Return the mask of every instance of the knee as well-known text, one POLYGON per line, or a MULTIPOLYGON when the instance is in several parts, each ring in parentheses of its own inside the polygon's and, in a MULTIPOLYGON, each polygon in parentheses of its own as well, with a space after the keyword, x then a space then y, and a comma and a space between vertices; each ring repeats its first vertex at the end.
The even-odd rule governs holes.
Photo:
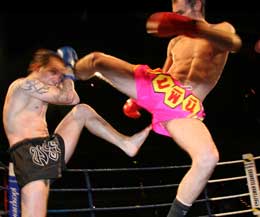
POLYGON ((104 55, 104 53, 97 51, 95 51, 91 53, 92 57, 92 62, 94 66, 99 63, 102 58, 104 55))
POLYGON ((106 56, 108 56, 104 53, 97 51, 91 53, 91 64, 93 71, 92 69, 92 73, 94 70, 94 72, 98 71, 102 72, 103 70, 104 64, 106 61, 106 56))
POLYGON ((86 80, 93 76, 93 74, 97 71, 99 71, 99 65, 102 64, 102 57, 105 55, 101 52, 92 52, 79 60, 75 65, 75 74, 77 78, 82 80, 86 80))
POLYGON ((86 104, 79 104, 75 106, 74 107, 72 110, 72 114, 74 118, 80 120, 84 120, 89 119, 95 117, 96 112, 94 110, 92 107, 86 104))
POLYGON ((201 168, 203 170, 210 170, 214 169, 217 164, 219 161, 219 153, 216 148, 212 150, 206 151, 199 156, 198 157, 195 161, 199 168, 201 168))
POLYGON ((95 52, 92 52, 87 55, 78 61, 77 63, 79 66, 81 62, 85 63, 88 62, 92 64, 90 65, 95 65, 96 61, 97 63, 98 61, 102 56, 103 54, 104 56, 104 53, 97 51, 93 51, 95 52))

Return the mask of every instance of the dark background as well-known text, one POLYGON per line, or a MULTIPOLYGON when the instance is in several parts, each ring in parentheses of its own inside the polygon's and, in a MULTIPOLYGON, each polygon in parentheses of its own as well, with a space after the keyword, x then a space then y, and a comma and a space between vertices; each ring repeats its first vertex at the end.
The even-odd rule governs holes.
MULTIPOLYGON (((61 46, 68 45, 74 47, 80 57, 92 51, 99 50, 121 58, 133 63, 141 63, 148 64, 153 68, 162 67, 166 54, 166 49, 169 39, 156 38, 149 35, 145 32, 145 21, 151 13, 161 11, 171 11, 171 0, 91 1, 87 0, 82 2, 75 1, 71 2, 37 1, 28 4, 24 1, 20 3, 10 1, 9 7, 0 7, 0 40, 1 108, 8 87, 13 80, 26 74, 26 69, 33 53, 36 49, 44 47, 55 50, 61 46)), ((231 54, 217 86, 208 96, 204 102, 207 115, 205 122, 212 134, 220 153, 221 161, 227 161, 241 159, 243 153, 251 153, 258 157, 260 150, 260 129, 259 86, 258 82, 260 67, 260 55, 254 51, 255 42, 260 38, 260 11, 255 1, 208 1, 206 7, 206 19, 211 23, 227 21, 233 24, 243 41, 243 46, 239 52, 231 54)), ((190 164, 189 158, 170 138, 161 136, 152 132, 136 157, 130 158, 114 146, 92 135, 84 129, 74 155, 68 165, 69 168, 111 168, 157 166, 190 164)), ((150 115, 143 110, 141 119, 135 120, 123 116, 122 107, 127 97, 111 87, 100 79, 94 78, 85 82, 77 81, 75 85, 82 102, 90 105, 120 132, 130 135, 142 129, 150 123, 150 115)), ((178 182, 184 173, 181 171, 174 174, 160 171, 160 173, 147 174, 144 172, 107 174, 91 177, 94 187, 99 185, 103 187, 118 186, 165 184, 178 182)), ((150 194, 146 192, 129 193, 121 197, 118 192, 102 196, 102 192, 94 196, 97 207, 105 206, 119 199, 119 205, 130 205, 130 201, 134 204, 159 202, 164 203, 172 200, 172 195, 168 194, 168 189, 150 194)), ((72 107, 50 105, 47 119, 49 124, 50 132, 54 130, 57 124, 72 107)), ((8 164, 8 144, 1 124, 0 161, 8 164)), ((63 179, 55 186, 79 186, 84 178, 65 174, 63 179)), ((233 183, 224 190, 222 184, 210 190, 216 193, 222 193, 228 189, 234 194, 236 190, 241 190, 247 184, 233 183)), ((65 196, 70 204, 76 208, 86 206, 86 201, 77 195, 65 196)), ((51 199, 50 208, 64 207, 69 208, 60 196, 56 198, 55 193, 51 193, 51 199)), ((236 176, 234 167, 227 172, 217 168, 214 175, 219 178, 228 175, 236 176)), ((223 211, 232 202, 214 206, 214 212, 223 211)), ((161 213, 157 210, 144 216, 166 216, 167 208, 161 213)), ((239 208, 246 206, 246 202, 240 199, 233 202, 239 208)), ((134 216, 140 216, 134 211, 134 216)))
MULTIPOLYGON (((168 39, 156 38, 149 35, 145 32, 145 21, 151 13, 161 11, 171 11, 171 0, 109 1, 101 1, 69 2, 54 6, 54 2, 36 2, 28 7, 24 4, 1 8, 0 29, 1 107, 3 104, 8 85, 15 79, 26 75, 26 70, 32 54, 37 49, 43 47, 55 50, 61 46, 68 45, 74 47, 80 57, 92 51, 99 50, 121 58, 133 63, 145 63, 155 68, 163 66, 168 39)), ((248 4, 236 1, 229 1, 229 5, 225 5, 228 1, 220 0, 218 1, 208 1, 206 7, 206 19, 211 23, 227 21, 233 24, 243 41, 243 45, 239 53, 231 54, 224 70, 223 75, 215 89, 210 93, 204 103, 207 114, 205 121, 212 134, 221 154, 221 160, 234 159, 240 159, 243 153, 251 152, 257 155, 259 151, 259 126, 260 122, 259 109, 259 87, 258 83, 259 61, 260 55, 254 51, 254 44, 260 38, 259 9, 253 1, 248 4)), ((122 152, 112 145, 92 135, 85 129, 80 139, 78 147, 70 163, 74 167, 102 167, 132 165, 132 161, 145 165, 171 164, 189 160, 186 156, 169 138, 157 135, 152 132, 139 153, 134 159, 129 158, 122 152), (85 160, 80 163, 82 156, 85 160)), ((90 104, 94 108, 117 129, 123 133, 130 135, 142 129, 150 123, 150 115, 143 111, 143 116, 138 120, 130 120, 122 114, 122 107, 127 97, 111 87, 103 81, 94 78, 85 82, 77 81, 76 86, 82 102, 90 104)), ((48 116, 50 131, 54 129, 58 123, 71 108, 50 105, 48 116)), ((4 163, 8 157, 6 153, 8 144, 1 125, 1 141, 0 148, 4 163)))

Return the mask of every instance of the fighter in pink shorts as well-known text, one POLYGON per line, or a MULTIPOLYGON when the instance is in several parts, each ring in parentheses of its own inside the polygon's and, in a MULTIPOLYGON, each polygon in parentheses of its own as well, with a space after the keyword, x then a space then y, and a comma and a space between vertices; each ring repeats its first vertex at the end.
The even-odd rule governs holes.
POLYGON ((152 125, 153 129, 156 133, 171 137, 166 129, 165 130, 164 123, 165 121, 174 119, 183 118, 195 118, 203 120, 205 116, 204 108, 201 102, 192 92, 190 86, 184 86, 178 81, 174 79, 168 74, 161 71, 161 69, 156 69, 152 70, 149 66, 145 65, 138 65, 135 70, 134 73, 136 84, 137 96, 136 103, 141 107, 149 111, 152 115, 152 125))

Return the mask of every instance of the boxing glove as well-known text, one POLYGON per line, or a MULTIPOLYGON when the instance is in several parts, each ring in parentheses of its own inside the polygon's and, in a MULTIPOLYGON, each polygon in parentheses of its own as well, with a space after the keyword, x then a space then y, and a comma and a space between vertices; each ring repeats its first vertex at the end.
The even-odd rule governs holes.
POLYGON ((172 37, 178 35, 185 35, 191 37, 200 37, 212 41, 216 43, 221 47, 230 51, 235 52, 239 51, 242 45, 242 41, 240 37, 236 34, 227 31, 223 31, 215 28, 210 27, 206 22, 199 20, 192 19, 189 17, 185 16, 172 12, 156 12, 151 15, 148 19, 146 23, 146 29, 149 34, 159 37, 172 37))
POLYGON ((142 108, 140 107, 139 107, 134 99, 129 98, 126 102, 123 107, 123 111, 124 113, 127 117, 136 119, 140 117, 141 115, 142 114, 138 111, 142 108))
POLYGON ((67 66, 71 67, 73 69, 76 62, 77 62, 78 58, 76 51, 71 47, 69 46, 66 46, 62 47, 58 49, 57 50, 58 55, 62 58, 66 65, 67 66))
POLYGON ((72 47, 68 46, 65 46, 58 49, 57 50, 58 55, 62 58, 68 70, 66 74, 64 74, 64 79, 67 78, 74 80, 74 81, 77 80, 74 74, 74 68, 75 64, 78 59, 77 53, 76 52, 72 47))
POLYGON ((195 32, 196 32, 196 25, 197 21, 190 18, 189 17, 180 15, 176 13, 170 12, 156 12, 149 17, 147 21, 146 26, 147 33, 160 37, 170 37, 181 34, 189 35, 195 32))

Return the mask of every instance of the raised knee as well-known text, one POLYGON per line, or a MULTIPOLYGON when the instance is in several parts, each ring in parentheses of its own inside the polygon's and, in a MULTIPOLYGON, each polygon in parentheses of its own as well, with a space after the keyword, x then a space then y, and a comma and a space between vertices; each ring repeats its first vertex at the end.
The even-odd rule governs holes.
POLYGON ((104 53, 97 51, 91 53, 92 57, 92 64, 95 66, 98 62, 99 64, 99 60, 104 56, 104 53))
POLYGON ((77 78, 82 80, 86 80, 93 76, 94 72, 99 70, 99 66, 101 62, 102 65, 102 57, 105 55, 101 52, 92 52, 79 60, 76 64, 75 67, 75 74, 77 78))
POLYGON ((219 152, 216 150, 212 151, 210 151, 202 154, 197 160, 197 164, 200 168, 204 169, 208 170, 207 169, 211 170, 211 169, 215 168, 215 167, 219 161, 219 152))
POLYGON ((81 120, 88 119, 95 116, 96 113, 92 107, 86 104, 78 104, 73 108, 72 113, 75 119, 79 119, 81 120))

